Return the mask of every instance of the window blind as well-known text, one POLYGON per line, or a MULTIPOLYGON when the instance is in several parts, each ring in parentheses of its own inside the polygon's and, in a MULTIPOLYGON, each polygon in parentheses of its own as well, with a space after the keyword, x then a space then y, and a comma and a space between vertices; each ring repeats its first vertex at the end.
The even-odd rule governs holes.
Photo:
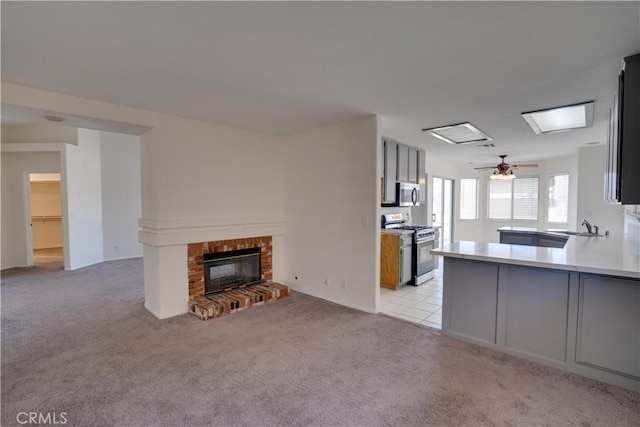
POLYGON ((489 181, 489 219, 538 220, 539 177, 534 177, 527 177, 517 178, 513 180, 493 180, 489 181))
POLYGON ((512 207, 512 181, 500 180, 491 180, 489 183, 489 218, 494 219, 511 219, 512 207))
POLYGON ((538 177, 526 177, 513 179, 513 219, 520 220, 538 220, 538 195, 539 181, 538 177))

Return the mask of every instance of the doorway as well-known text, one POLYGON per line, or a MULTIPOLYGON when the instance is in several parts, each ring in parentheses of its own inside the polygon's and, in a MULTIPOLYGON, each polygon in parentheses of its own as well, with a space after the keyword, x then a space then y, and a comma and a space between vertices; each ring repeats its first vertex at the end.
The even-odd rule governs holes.
POLYGON ((30 211, 29 215, 31 234, 31 242, 33 265, 49 269, 64 269, 62 210, 62 200, 59 173, 29 173, 29 201, 30 211))
POLYGON ((433 206, 432 219, 432 223, 434 227, 440 227, 440 247, 450 244, 453 239, 453 214, 454 208, 453 203, 454 181, 450 179, 438 177, 433 177, 432 206, 433 206))

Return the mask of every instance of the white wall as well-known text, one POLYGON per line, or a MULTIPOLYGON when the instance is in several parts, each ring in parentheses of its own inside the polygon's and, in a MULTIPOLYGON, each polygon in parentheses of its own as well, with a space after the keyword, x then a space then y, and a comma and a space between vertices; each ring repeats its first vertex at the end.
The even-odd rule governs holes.
POLYGON ((585 218, 593 225, 599 226, 602 233, 607 230, 613 235, 622 236, 624 227, 624 207, 620 205, 609 205, 604 202, 604 176, 606 164, 606 146, 595 146, 579 148, 579 167, 580 177, 578 187, 577 225, 580 225, 585 218))
POLYGON ((194 120, 176 118, 160 121, 156 127, 141 137, 143 189, 142 212, 143 218, 156 219, 211 218, 247 217, 283 214, 283 177, 282 140, 277 136, 194 120))
POLYGON ((101 168, 102 204, 103 256, 105 260, 138 257, 143 255, 142 245, 138 240, 138 220, 141 216, 140 138, 135 136, 109 132, 100 132, 100 152, 101 168))
POLYGON ((62 181, 66 188, 68 225, 65 257, 68 253, 68 268, 74 269, 94 264, 103 261, 102 208, 101 169, 100 154, 100 132, 86 129, 78 129, 78 146, 67 145, 62 181))
POLYGON ((31 124, 4 126, 2 128, 2 143, 19 143, 24 142, 31 143, 36 142, 59 143, 68 143, 77 145, 78 141, 78 137, 77 128, 49 123, 29 123, 31 124))
POLYGON ((379 273, 379 214, 380 210, 379 173, 379 125, 377 115, 358 119, 287 137, 285 144, 285 210, 286 214, 285 267, 285 283, 295 289, 308 294, 371 312, 377 312, 379 273))
POLYGON ((26 214, 29 201, 25 200, 27 192, 28 172, 51 173, 61 173, 61 157, 59 152, 17 153, 2 152, 1 160, 2 167, 1 172, 2 177, 1 182, 1 232, 2 238, 1 242, 2 254, 1 265, 2 269, 29 265, 29 257, 27 249, 28 227, 26 214))
POLYGON ((526 162, 539 164, 539 168, 523 168, 516 171, 517 176, 525 176, 538 175, 540 180, 539 192, 538 221, 528 221, 492 220, 488 219, 488 188, 490 171, 477 171, 472 169, 478 165, 457 165, 457 179, 455 185, 454 240, 464 240, 494 242, 499 242, 498 228, 504 226, 536 227, 545 229, 550 228, 557 228, 576 229, 575 217, 577 209, 579 175, 577 154, 555 158, 526 162), (561 172, 569 172, 569 211, 567 224, 554 224, 547 221, 549 175, 561 172), (461 178, 479 178, 479 220, 459 220, 459 194, 460 182, 461 178))

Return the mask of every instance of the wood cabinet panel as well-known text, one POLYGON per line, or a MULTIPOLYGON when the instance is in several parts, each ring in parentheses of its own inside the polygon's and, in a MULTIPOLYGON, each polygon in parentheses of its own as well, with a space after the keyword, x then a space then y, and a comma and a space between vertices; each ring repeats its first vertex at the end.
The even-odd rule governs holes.
POLYGON ((401 265, 400 260, 400 236, 392 234, 381 234, 381 241, 380 264, 381 268, 380 279, 380 286, 383 287, 396 290, 400 283, 400 269, 401 265))

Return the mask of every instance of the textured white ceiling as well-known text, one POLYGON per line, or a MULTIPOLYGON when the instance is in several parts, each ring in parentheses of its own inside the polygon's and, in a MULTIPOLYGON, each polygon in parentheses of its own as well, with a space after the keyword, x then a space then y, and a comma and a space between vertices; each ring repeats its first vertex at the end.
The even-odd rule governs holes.
POLYGON ((280 134, 297 132, 372 113, 381 114, 384 134, 457 162, 484 162, 504 152, 514 160, 549 157, 569 153, 587 142, 605 142, 609 106, 621 58, 640 51, 640 11, 638 2, 73 2, 2 2, 2 78, 7 81, 93 99, 280 134), (594 128, 550 135, 535 136, 518 113, 526 111, 589 100, 596 100, 594 128), (451 146, 422 132, 422 128, 469 121, 493 137, 497 148, 481 149, 474 146, 451 146))

